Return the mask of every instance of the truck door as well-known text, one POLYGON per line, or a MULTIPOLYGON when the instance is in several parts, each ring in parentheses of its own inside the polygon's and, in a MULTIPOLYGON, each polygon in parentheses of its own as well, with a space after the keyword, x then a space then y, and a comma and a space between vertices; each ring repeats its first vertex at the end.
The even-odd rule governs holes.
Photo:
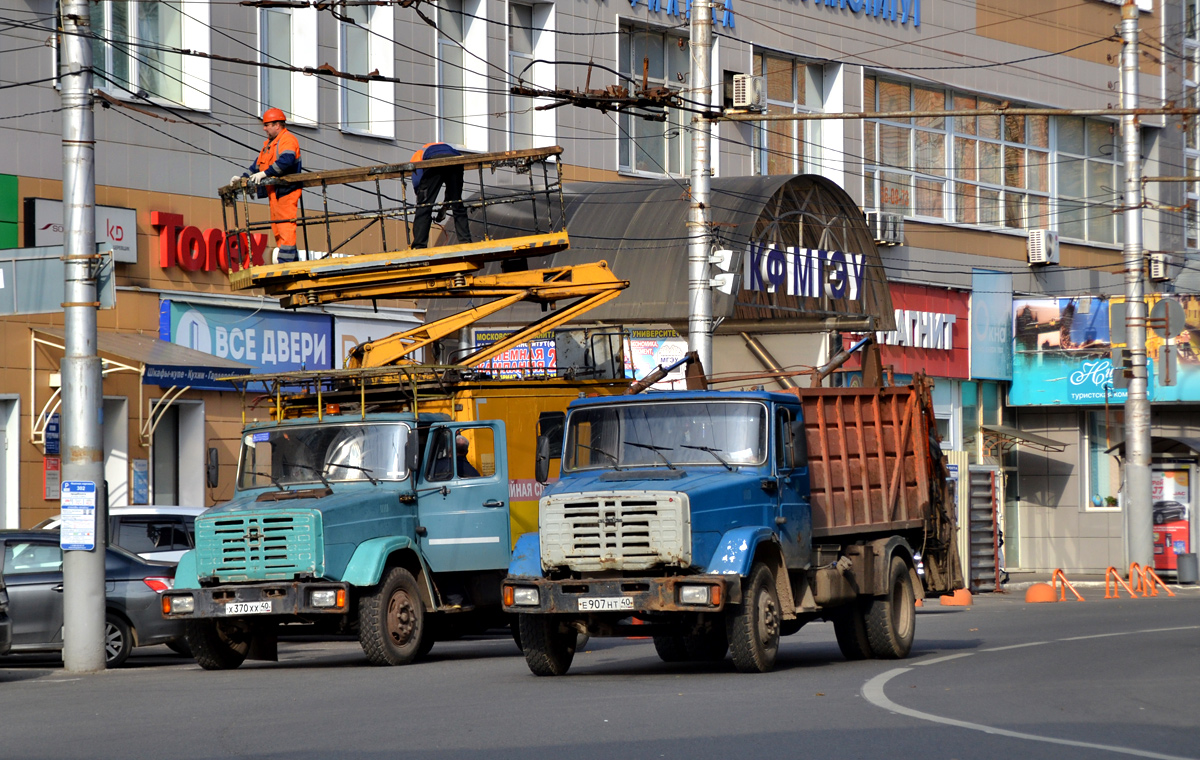
POLYGON ((433 572, 471 571, 507 568, 511 555, 505 429, 501 421, 482 421, 473 423, 439 425, 431 426, 419 492, 418 519, 425 532, 419 539, 421 548, 433 572))
POLYGON ((779 496, 777 525, 786 565, 793 569, 799 569, 809 562, 811 551, 811 513, 809 505, 809 482, 805 444, 796 442, 793 435, 804 435, 802 427, 792 425, 803 417, 799 407, 781 407, 776 408, 775 441, 775 464, 779 496))

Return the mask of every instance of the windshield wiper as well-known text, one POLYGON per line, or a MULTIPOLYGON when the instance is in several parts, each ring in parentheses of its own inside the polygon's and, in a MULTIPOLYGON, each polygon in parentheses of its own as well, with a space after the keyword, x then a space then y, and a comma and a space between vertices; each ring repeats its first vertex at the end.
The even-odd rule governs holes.
POLYGON ((374 485, 378 485, 379 481, 372 476, 373 470, 366 468, 349 464, 335 464, 331 465, 326 465, 336 468, 342 468, 360 471, 365 474, 368 480, 374 485))
POLYGON ((332 490, 332 487, 330 483, 325 477, 321 469, 309 465, 298 463, 290 463, 286 460, 283 460, 281 464, 285 467, 296 467, 306 469, 315 474, 320 480, 326 488, 332 490))
POLYGON ((575 443, 574 445, 584 448, 588 450, 597 452, 609 458, 612 462, 613 469, 619 471, 621 470, 618 459, 610 453, 601 448, 595 447, 580 443, 575 443))
POLYGON ((673 470, 677 469, 675 465, 670 462, 660 451, 666 451, 673 450, 673 447, 665 447, 628 441, 623 441, 623 444, 626 445, 653 451, 669 468, 673 470))
POLYGON ((733 471, 734 467, 722 457, 718 454, 721 450, 712 447, 680 444, 680 447, 689 449, 700 450, 709 453, 715 458, 729 471, 733 471))
POLYGON ((247 473, 256 476, 264 477, 270 480, 270 482, 280 490, 283 491, 287 490, 279 481, 275 476, 264 472, 251 471, 247 473))

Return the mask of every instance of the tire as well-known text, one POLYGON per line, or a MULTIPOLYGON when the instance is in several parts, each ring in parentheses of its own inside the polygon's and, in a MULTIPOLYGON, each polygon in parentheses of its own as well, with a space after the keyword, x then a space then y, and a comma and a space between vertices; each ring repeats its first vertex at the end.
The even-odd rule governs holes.
POLYGON ((193 656, 185 637, 181 637, 166 643, 166 646, 173 651, 182 656, 190 658, 193 656))
POLYGON ((865 613, 866 632, 872 654, 879 659, 902 659, 910 653, 915 633, 915 595, 907 564, 899 557, 893 557, 889 566, 888 593, 881 597, 874 597, 868 602, 865 613))
POLYGON ((719 625, 705 632, 683 637, 683 643, 689 660, 700 662, 719 662, 724 660, 729 648, 728 633, 725 626, 719 625))
POLYGON ((531 672, 538 676, 558 676, 565 675, 569 669, 576 651, 577 633, 573 628, 563 629, 558 618, 544 615, 520 614, 520 631, 525 657, 531 672))
POLYGON ((106 668, 117 668, 122 666, 128 658, 134 646, 132 631, 124 619, 111 612, 106 614, 104 637, 105 657, 106 668))
POLYGON ((1164 524, 1166 522, 1164 514, 1158 513, 1153 515, 1153 523, 1157 525, 1164 524))
POLYGON ((689 657, 684 637, 669 635, 653 636, 654 646, 659 657, 663 662, 674 663, 687 661, 689 657))
POLYGON ((520 629, 519 617, 514 615, 509 623, 510 632, 514 642, 519 650, 523 651, 520 629))
POLYGON ((394 567, 389 570, 382 581, 374 590, 359 601, 359 636, 360 644, 370 663, 379 666, 393 666, 409 664, 428 652, 433 642, 430 621, 423 606, 416 581, 407 569, 394 567))
POLYGON ((863 606, 858 600, 845 606, 834 616, 833 621, 835 634, 839 648, 846 660, 853 661, 867 659, 872 656, 871 644, 868 640, 863 606))
POLYGON ((185 622, 185 640, 198 664, 206 670, 222 670, 235 669, 241 665, 248 655, 252 639, 252 633, 245 621, 200 619, 185 622))
POLYGON ((775 664, 779 647, 781 614, 773 575, 765 565, 756 563, 751 572, 741 607, 731 611, 727 618, 727 634, 736 670, 745 673, 763 673, 771 671, 775 664))

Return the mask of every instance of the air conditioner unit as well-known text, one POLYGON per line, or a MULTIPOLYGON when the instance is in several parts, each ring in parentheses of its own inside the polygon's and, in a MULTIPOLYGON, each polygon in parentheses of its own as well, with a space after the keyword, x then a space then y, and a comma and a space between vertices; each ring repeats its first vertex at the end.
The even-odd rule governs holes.
POLYGON ((763 77, 745 74, 736 74, 733 78, 733 108, 760 111, 765 110, 766 104, 766 96, 763 77))
POLYGON ((886 245, 890 246, 903 244, 904 230, 904 221, 902 215, 880 212, 867 212, 866 216, 868 225, 875 243, 879 245, 886 245))
POLYGON ((1048 230, 1031 230, 1028 237, 1027 248, 1028 262, 1030 266, 1058 264, 1060 259, 1058 233, 1048 230))
POLYGON ((1160 282, 1170 280, 1170 259, 1168 253, 1158 252, 1149 254, 1149 268, 1151 280, 1160 282))

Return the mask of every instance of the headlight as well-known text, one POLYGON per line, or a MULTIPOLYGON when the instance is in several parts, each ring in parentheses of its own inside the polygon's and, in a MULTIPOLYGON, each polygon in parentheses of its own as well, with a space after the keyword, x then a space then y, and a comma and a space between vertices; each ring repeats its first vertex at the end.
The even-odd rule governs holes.
POLYGON ((175 595, 164 597, 169 605, 169 614, 189 614, 195 612, 195 599, 190 595, 175 595))
POLYGON ((323 589, 313 590, 310 595, 310 600, 311 606, 319 608, 332 608, 343 609, 346 607, 347 597, 346 589, 341 588, 337 589, 323 589))
POLYGON ((684 585, 679 588, 680 603, 688 605, 706 605, 710 604, 710 586, 704 585, 684 585))
POLYGON ((505 588, 505 602, 510 606, 539 606, 539 593, 537 587, 516 587, 510 586, 505 588))

